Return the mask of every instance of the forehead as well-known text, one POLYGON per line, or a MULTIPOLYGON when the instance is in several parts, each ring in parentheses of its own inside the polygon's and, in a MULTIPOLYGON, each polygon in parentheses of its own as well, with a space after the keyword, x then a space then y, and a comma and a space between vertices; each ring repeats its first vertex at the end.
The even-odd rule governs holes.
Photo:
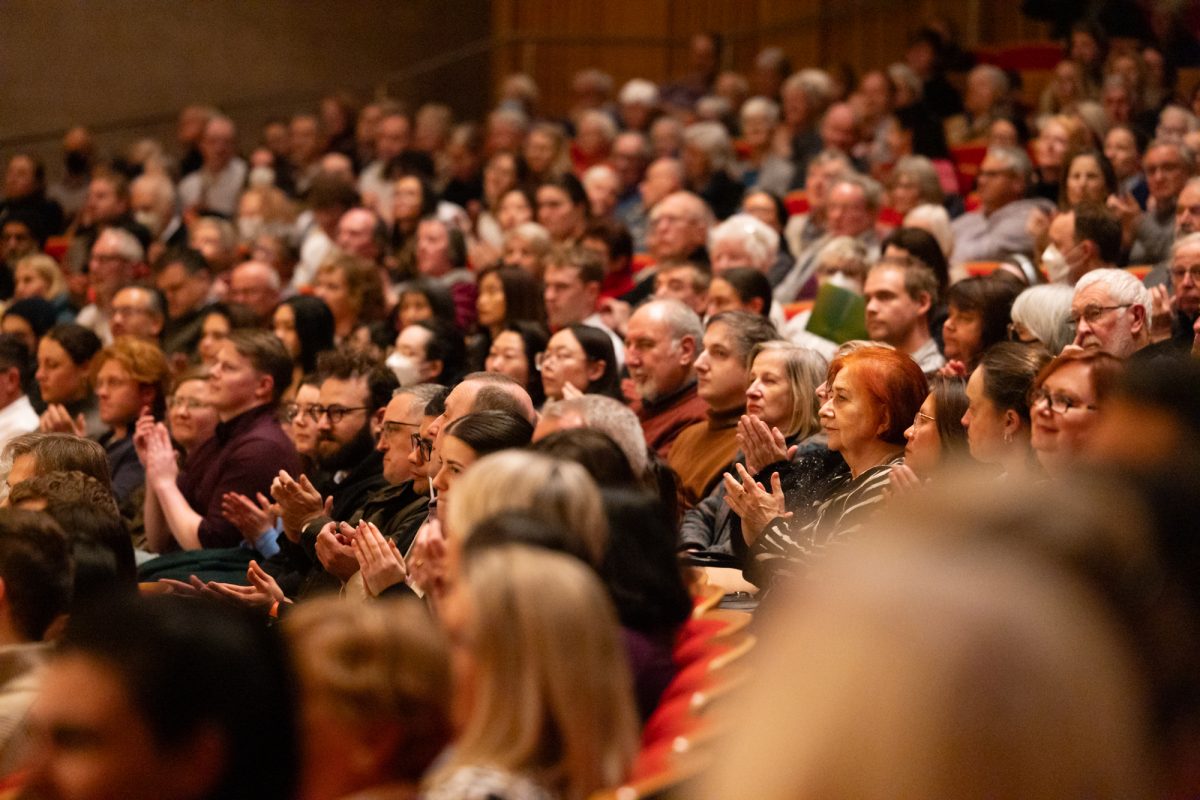
POLYGON ((1050 388, 1061 388, 1083 392, 1090 391, 1091 385, 1091 368, 1087 364, 1077 361, 1066 361, 1046 377, 1043 383, 1043 387, 1050 388))
POLYGON ((572 350, 582 350, 582 347, 573 333, 570 329, 563 329, 554 334, 548 343, 548 348, 564 348, 572 350))
POLYGON ((552 280, 556 283, 582 283, 582 279, 579 270, 573 267, 564 265, 548 265, 545 270, 545 280, 548 284, 552 280))
POLYGON ((1200 182, 1186 184, 1179 196, 1178 204, 1181 206, 1188 206, 1200 204, 1200 182))
POLYGON ((1191 266, 1200 263, 1200 243, 1195 244, 1190 244, 1180 248, 1174 256, 1173 263, 1180 266, 1191 266))
POLYGON ((119 290, 114 297, 114 303, 119 299, 141 306, 148 306, 150 302, 150 296, 148 291, 139 287, 126 287, 119 290))
POLYGON ((524 351, 524 341, 520 335, 514 331, 504 331, 495 338, 493 342, 494 346, 504 348, 514 348, 524 351))
POLYGON ((630 319, 627 328, 629 338, 665 338, 668 334, 666 321, 651 307, 638 310, 630 319))
POLYGON ((836 199, 845 202, 861 203, 865 201, 865 194, 862 188, 852 183, 840 182, 833 187, 830 192, 830 200, 836 199))
POLYGON ((397 343, 420 348, 424 348, 434 335, 431 330, 419 325, 408 325, 400 334, 397 339, 397 343))
POLYGON ((174 392, 175 396, 184 397, 195 397, 207 394, 208 390, 208 385, 206 379, 194 378, 185 381, 179 385, 174 392))
POLYGON ((866 292, 883 290, 902 291, 904 287, 904 272, 902 268, 880 264, 869 271, 866 282, 866 292))
POLYGON ((413 406, 417 404, 417 399, 414 394, 406 393, 391 398, 386 408, 385 415, 385 419, 392 421, 405 421, 417 411, 413 406))
POLYGON ((1150 148, 1146 154, 1146 158, 1147 162, 1154 162, 1155 164, 1170 163, 1182 163, 1182 159, 1178 151, 1175 147, 1168 145, 1163 145, 1150 148))
POLYGON ((346 379, 334 378, 324 379, 321 386, 320 395, 322 402, 327 402, 327 398, 335 400, 350 397, 355 398, 365 396, 368 391, 367 379, 363 377, 358 377, 346 379))
POLYGON ((1097 283, 1095 284, 1090 284, 1080 289, 1077 289, 1073 297, 1072 303, 1072 307, 1077 309, 1090 305, 1107 305, 1111 304, 1111 295, 1109 289, 1102 284, 1097 283))
POLYGON ((727 347, 731 344, 733 337, 732 332, 724 322, 719 321, 710 324, 704 334, 703 340, 705 347, 716 345, 722 345, 727 347))

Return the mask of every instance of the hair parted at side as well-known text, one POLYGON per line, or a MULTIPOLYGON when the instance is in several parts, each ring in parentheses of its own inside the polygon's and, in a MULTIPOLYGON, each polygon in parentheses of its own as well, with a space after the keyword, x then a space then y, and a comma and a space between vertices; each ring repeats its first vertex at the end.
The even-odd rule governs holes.
POLYGON ((830 386, 842 369, 853 368, 855 376, 880 407, 881 412, 886 413, 888 426, 878 438, 892 444, 905 444, 904 431, 908 428, 928 394, 928 382, 921 368, 906 354, 892 349, 871 346, 858 349, 835 358, 830 365, 827 379, 830 386))

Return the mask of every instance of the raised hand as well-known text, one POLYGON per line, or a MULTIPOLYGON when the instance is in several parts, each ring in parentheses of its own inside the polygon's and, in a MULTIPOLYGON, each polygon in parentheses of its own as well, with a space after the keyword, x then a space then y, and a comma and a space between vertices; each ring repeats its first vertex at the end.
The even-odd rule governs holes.
POLYGON ((724 478, 727 505, 741 518, 742 533, 747 545, 752 545, 770 522, 777 518, 790 518, 793 514, 787 511, 779 474, 772 472, 771 481, 772 488, 769 493, 761 483, 757 483, 743 465, 739 463, 735 465, 738 477, 726 472, 724 478))
POLYGON ((256 501, 236 492, 228 492, 222 498, 222 513, 242 534, 251 545, 255 544, 260 536, 271 528, 278 514, 278 507, 261 493, 257 494, 256 501))
POLYGON ((304 526, 324 513, 328 513, 332 505, 332 497, 323 502, 320 494, 312 485, 307 476, 302 474, 297 482, 285 470, 281 470, 271 485, 271 495, 279 505, 285 533, 291 541, 298 542, 304 526))
POLYGON ((353 547, 364 583, 371 595, 377 597, 388 588, 404 582, 407 578, 407 568, 395 542, 384 537, 375 525, 367 522, 360 522, 353 543, 353 547))
POLYGON ((39 431, 46 432, 67 433, 82 437, 86 435, 86 426, 83 414, 79 414, 73 420, 65 406, 59 404, 49 404, 39 419, 39 431))
POLYGON ((316 555, 326 570, 344 583, 359 570, 359 563, 353 545, 359 530, 345 523, 330 522, 323 526, 317 537, 315 544, 316 555))
POLYGON ((747 469, 750 474, 756 474, 770 464, 791 459, 796 451, 797 446, 788 447, 784 436, 778 428, 772 428, 755 415, 743 415, 739 420, 736 437, 740 448, 744 456, 747 469))

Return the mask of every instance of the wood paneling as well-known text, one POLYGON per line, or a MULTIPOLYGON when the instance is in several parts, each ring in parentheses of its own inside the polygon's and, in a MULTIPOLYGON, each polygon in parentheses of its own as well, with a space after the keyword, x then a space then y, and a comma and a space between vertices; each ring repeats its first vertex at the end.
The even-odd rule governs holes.
POLYGON ((885 65, 902 57, 906 35, 924 21, 937 17, 947 20, 959 33, 960 41, 969 46, 1044 38, 1046 26, 1021 18, 1016 1, 999 3, 988 0, 680 0, 609 0, 603 3, 563 2, 559 0, 493 0, 493 81, 496 86, 511 71, 531 73, 541 89, 543 113, 560 116, 570 106, 569 83, 574 72, 590 65, 611 73, 618 87, 629 78, 643 77, 663 83, 686 72, 688 38, 702 30, 722 32, 727 44, 722 66, 747 74, 758 51, 768 45, 783 46, 796 66, 833 66, 844 62, 858 71, 885 65))

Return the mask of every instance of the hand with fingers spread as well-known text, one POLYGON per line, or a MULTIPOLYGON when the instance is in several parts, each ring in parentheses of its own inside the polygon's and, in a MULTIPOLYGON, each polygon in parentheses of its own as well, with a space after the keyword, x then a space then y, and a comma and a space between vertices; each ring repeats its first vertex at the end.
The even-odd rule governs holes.
POLYGON ((345 523, 330 522, 323 526, 317 537, 315 544, 315 551, 325 570, 344 583, 359 570, 359 563, 353 547, 353 543, 358 534, 358 529, 345 523))
POLYGON ((196 598, 201 596, 200 591, 189 582, 185 582, 174 579, 163 578, 157 581, 158 584, 166 587, 166 593, 183 597, 196 598))
POLYGON ((250 586, 241 586, 233 584, 212 581, 205 583, 194 576, 190 579, 202 596, 210 597, 245 607, 268 610, 276 603, 291 603, 275 580, 260 567, 257 562, 252 560, 247 571, 247 577, 250 582, 250 586))
POLYGON ((785 499, 778 471, 771 474, 771 492, 767 491, 761 483, 757 483, 752 476, 742 464, 738 463, 735 467, 738 473, 738 477, 726 472, 724 478, 726 493, 726 501, 731 509, 741 518, 742 533, 747 545, 752 545, 771 521, 777 518, 790 518, 793 513, 786 511, 785 499))
POLYGON ((257 493, 256 501, 236 492, 227 492, 222 498, 222 514, 240 531, 247 542, 254 546, 261 535, 272 528, 278 515, 278 507, 261 493, 257 493))
POLYGON ((332 497, 323 502, 320 494, 313 486, 306 475, 302 474, 298 480, 292 478, 285 470, 281 470, 271 485, 271 494, 279 506, 285 533, 291 541, 298 542, 305 525, 324 514, 328 514, 332 504, 332 497))
POLYGON ((1176 304, 1166 285, 1158 285, 1150 289, 1152 310, 1151 311, 1151 327, 1150 334, 1152 343, 1162 341, 1170 338, 1172 334, 1171 324, 1175 314, 1176 304))
POLYGON ((757 416, 746 414, 741 417, 738 423, 736 436, 739 446, 745 458, 746 468, 751 475, 756 474, 771 464, 791 459, 798 448, 794 445, 789 447, 783 434, 779 429, 770 427, 757 416))
POLYGON ((73 418, 63 404, 49 404, 39 419, 39 431, 49 433, 67 433, 82 437, 86 435, 86 426, 85 419, 82 413, 73 418))
POLYGON ((405 562, 395 542, 384 537, 375 525, 365 522, 360 522, 353 546, 364 584, 371 595, 377 597, 388 588, 405 582, 408 576, 405 562))

